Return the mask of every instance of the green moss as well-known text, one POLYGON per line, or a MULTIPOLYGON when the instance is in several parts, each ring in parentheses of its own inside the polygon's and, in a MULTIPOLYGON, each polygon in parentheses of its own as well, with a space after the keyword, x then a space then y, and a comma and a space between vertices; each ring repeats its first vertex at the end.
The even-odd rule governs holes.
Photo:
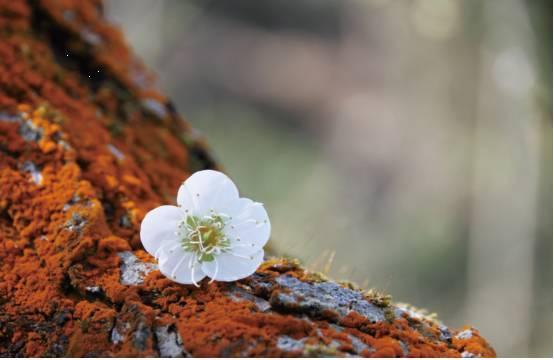
POLYGON ((387 307, 384 311, 384 315, 387 322, 391 323, 395 320, 396 316, 393 308, 391 307, 387 307))
POLYGON ((385 308, 390 306, 392 301, 392 296, 388 294, 386 294, 375 289, 370 289, 363 294, 366 299, 376 305, 382 308, 385 308))
POLYGON ((360 290, 360 288, 355 282, 343 280, 344 281, 338 281, 339 284, 344 287, 351 290, 355 291, 360 290))
POLYGON ((316 345, 307 344, 304 349, 304 355, 307 357, 337 357, 338 354, 337 347, 333 345, 316 344, 316 345))
POLYGON ((325 282, 326 282, 330 280, 326 275, 320 272, 311 272, 307 274, 305 278, 308 281, 316 283, 325 282))

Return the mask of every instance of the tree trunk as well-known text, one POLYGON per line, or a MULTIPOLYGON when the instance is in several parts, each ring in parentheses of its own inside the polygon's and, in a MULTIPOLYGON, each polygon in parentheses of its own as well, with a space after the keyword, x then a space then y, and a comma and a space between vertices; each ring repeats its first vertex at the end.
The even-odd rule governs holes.
POLYGON ((151 76, 127 48, 120 33, 104 20, 101 1, 0 0, 0 356, 294 356, 298 355, 427 356, 494 356, 494 350, 471 328, 453 332, 429 315, 405 305, 393 304, 387 296, 332 282, 303 270, 297 262, 280 259, 267 260, 252 277, 233 283, 202 281, 200 288, 173 283, 158 272, 153 258, 143 251, 138 234, 144 213, 161 204, 173 203, 177 188, 195 170, 218 167, 203 142, 176 112, 170 102, 154 88, 151 76))

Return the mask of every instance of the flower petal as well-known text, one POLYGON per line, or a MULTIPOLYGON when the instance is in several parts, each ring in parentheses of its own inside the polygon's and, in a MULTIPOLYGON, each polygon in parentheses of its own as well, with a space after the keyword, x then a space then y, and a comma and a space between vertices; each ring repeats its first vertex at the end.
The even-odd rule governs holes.
POLYGON ((179 221, 183 219, 184 215, 182 210, 175 206, 165 205, 156 208, 147 213, 141 224, 140 234, 140 238, 145 250, 154 256, 156 252, 163 242, 177 239, 176 233, 179 221))
POLYGON ((255 202, 247 198, 240 198, 227 205, 227 215, 229 215, 236 220, 238 219, 241 214, 247 210, 247 209, 255 204, 255 202))
POLYGON ((195 173, 186 180, 179 190, 177 198, 177 203, 181 206, 188 207, 190 203, 194 208, 193 210, 195 215, 202 216, 209 214, 210 209, 214 209, 216 212, 220 212, 226 208, 228 204, 237 200, 239 196, 238 190, 232 180, 227 176, 220 172, 212 170, 203 170, 195 173))
POLYGON ((177 197, 177 204, 182 208, 183 208, 186 213, 192 213, 196 205, 195 200, 192 195, 189 188, 186 186, 186 182, 183 182, 179 188, 178 190, 177 197))
POLYGON ((266 211, 264 207, 261 203, 254 202, 249 199, 241 198, 233 210, 233 215, 231 219, 226 225, 225 232, 231 243, 234 252, 243 255, 249 255, 255 253, 265 245, 269 239, 271 230, 271 225, 266 211))
POLYGON ((166 247, 160 256, 159 265, 160 272, 173 281, 183 284, 196 284, 203 279, 205 275, 199 263, 195 261, 194 254, 184 251, 181 246, 166 247))
POLYGON ((258 228, 254 228, 247 230, 242 231, 238 231, 228 235, 230 240, 233 253, 243 255, 250 255, 255 253, 264 247, 267 242, 269 238, 269 233, 267 230, 268 226, 264 224, 258 228))
POLYGON ((206 262, 202 264, 202 269, 207 276, 218 281, 233 281, 244 278, 254 273, 263 260, 264 250, 260 250, 252 255, 247 257, 230 254, 225 253, 217 256, 215 260, 210 262, 206 262))
POLYGON ((269 219, 266 211, 262 203, 256 202, 251 200, 247 198, 240 198, 239 200, 233 203, 234 207, 229 210, 232 217, 232 222, 235 226, 241 224, 250 219, 263 223, 264 221, 268 223, 269 219))

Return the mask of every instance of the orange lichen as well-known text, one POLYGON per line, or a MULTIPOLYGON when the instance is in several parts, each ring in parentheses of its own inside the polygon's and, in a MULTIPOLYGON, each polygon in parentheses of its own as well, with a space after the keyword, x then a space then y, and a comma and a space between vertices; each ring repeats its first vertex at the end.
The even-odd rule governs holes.
POLYGON ((311 293, 319 291, 316 285, 332 284, 325 279, 302 269, 298 262, 281 259, 267 260, 255 275, 236 283, 201 283, 199 288, 172 283, 155 269, 154 259, 143 251, 138 237, 140 223, 146 212, 158 205, 173 202, 176 189, 196 168, 216 168, 201 140, 195 138, 164 97, 154 88, 151 76, 129 52, 120 33, 104 20, 101 1, 57 0, 0 0, 0 159, 0 356, 176 356, 189 354, 199 356, 293 356, 298 355, 427 356, 494 355, 494 351, 473 329, 470 336, 444 336, 442 326, 431 320, 392 313, 399 309, 384 299, 364 297, 351 288, 332 285, 336 296, 363 303, 362 308, 375 312, 378 322, 354 310, 345 313, 342 302, 337 310, 316 299, 304 305, 311 293))
POLYGON ((490 356, 491 353, 494 353, 494 349, 480 336, 478 330, 466 327, 459 331, 453 339, 453 344, 457 350, 461 353, 465 353, 469 356, 476 357, 485 357, 490 356))

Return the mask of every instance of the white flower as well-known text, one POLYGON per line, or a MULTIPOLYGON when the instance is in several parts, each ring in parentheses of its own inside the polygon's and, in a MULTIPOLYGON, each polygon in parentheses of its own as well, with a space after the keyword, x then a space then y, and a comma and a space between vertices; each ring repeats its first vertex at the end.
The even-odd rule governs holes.
POLYGON ((165 205, 156 208, 147 213, 141 224, 140 238, 145 249, 158 260, 160 270, 164 275, 177 282, 184 284, 197 284, 206 276, 217 281, 234 281, 253 274, 263 260, 264 252, 263 248, 270 236, 270 223, 263 205, 246 198, 240 198, 237 188, 229 178, 221 172, 209 170, 193 173, 180 187, 177 196, 177 206, 165 205))

